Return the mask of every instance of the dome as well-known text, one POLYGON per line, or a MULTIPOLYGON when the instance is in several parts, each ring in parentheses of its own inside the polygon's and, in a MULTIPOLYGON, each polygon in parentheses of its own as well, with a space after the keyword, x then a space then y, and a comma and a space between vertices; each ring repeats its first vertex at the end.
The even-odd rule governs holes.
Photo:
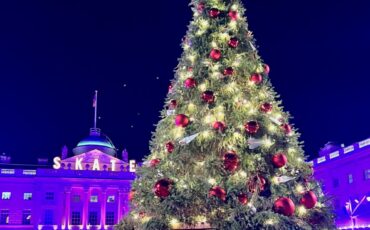
POLYGON ((338 144, 334 142, 328 142, 324 147, 320 149, 319 155, 321 156, 325 156, 326 155, 334 152, 342 148, 341 145, 338 144))
POLYGON ((114 145, 107 135, 101 134, 100 129, 91 129, 90 131, 90 135, 87 137, 83 139, 78 143, 76 148, 73 149, 74 154, 77 155, 91 151, 95 149, 97 149, 107 154, 114 156, 116 155, 116 149, 114 145))

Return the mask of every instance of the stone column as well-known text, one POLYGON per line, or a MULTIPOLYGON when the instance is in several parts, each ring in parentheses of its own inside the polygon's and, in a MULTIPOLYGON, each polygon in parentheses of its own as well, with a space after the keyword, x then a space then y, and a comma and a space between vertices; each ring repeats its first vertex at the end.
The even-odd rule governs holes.
POLYGON ((84 189, 84 201, 83 205, 82 220, 83 229, 87 229, 88 219, 89 212, 88 210, 90 197, 90 193, 89 189, 84 189))
POLYGON ((103 189, 101 193, 101 213, 100 217, 101 225, 101 229, 105 229, 106 210, 107 198, 106 189, 103 189))
POLYGON ((117 207, 118 205, 117 209, 118 207, 117 214, 117 224, 121 219, 123 214, 122 211, 123 207, 127 205, 126 204, 125 199, 123 199, 121 198, 125 195, 123 191, 121 190, 119 190, 118 193, 118 200, 117 205, 118 203, 117 207))
POLYGON ((65 191, 65 215, 64 213, 65 219, 65 229, 68 230, 68 228, 70 224, 70 211, 71 195, 71 190, 69 187, 67 191, 65 191))

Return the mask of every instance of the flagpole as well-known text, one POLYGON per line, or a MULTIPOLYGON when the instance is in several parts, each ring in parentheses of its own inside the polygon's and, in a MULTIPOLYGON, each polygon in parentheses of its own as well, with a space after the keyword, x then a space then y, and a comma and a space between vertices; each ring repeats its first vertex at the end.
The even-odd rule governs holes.
POLYGON ((98 92, 99 91, 95 90, 95 99, 94 97, 95 101, 94 108, 95 108, 94 115, 94 129, 98 128, 97 127, 97 102, 98 92))

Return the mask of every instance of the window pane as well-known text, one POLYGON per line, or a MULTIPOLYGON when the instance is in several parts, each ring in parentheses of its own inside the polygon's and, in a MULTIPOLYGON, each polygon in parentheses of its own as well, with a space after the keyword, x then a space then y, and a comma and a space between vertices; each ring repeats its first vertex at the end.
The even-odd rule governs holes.
POLYGON ((80 201, 80 195, 74 195, 72 199, 74 203, 79 203, 80 201))
POLYGON ((96 212, 90 212, 89 215, 89 225, 98 225, 98 213, 96 212))
POLYGON ((97 203, 98 201, 98 196, 95 195, 90 197, 90 202, 93 203, 97 203))
POLYGON ((9 224, 9 210, 1 210, 0 213, 0 224, 5 225, 9 224))
POLYGON ((22 224, 25 225, 30 225, 31 223, 31 210, 23 210, 22 217, 22 224))
POLYGON ((107 201, 107 203, 114 203, 115 201, 115 197, 113 194, 112 196, 108 196, 107 201))
POLYGON ((71 224, 74 225, 81 225, 81 217, 80 212, 72 212, 72 217, 71 224))
POLYGON ((54 223, 53 216, 53 210, 45 210, 44 217, 44 224, 47 225, 52 225, 54 223))
POLYGON ((11 192, 2 192, 2 200, 9 200, 11 197, 11 192))
POLYGON ((24 193, 24 200, 32 200, 32 193, 24 193))
POLYGON ((351 174, 348 175, 348 180, 349 184, 352 184, 353 182, 353 175, 351 174))
POLYGON ((45 197, 46 200, 54 200, 54 193, 52 192, 46 192, 45 197))
POLYGON ((106 212, 106 225, 115 225, 115 213, 113 212, 106 212))

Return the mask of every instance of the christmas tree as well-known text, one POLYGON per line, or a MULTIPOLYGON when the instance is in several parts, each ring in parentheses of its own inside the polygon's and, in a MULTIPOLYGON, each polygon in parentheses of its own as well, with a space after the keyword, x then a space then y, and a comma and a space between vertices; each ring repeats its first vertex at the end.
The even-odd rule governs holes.
POLYGON ((171 83, 162 116, 151 141, 151 153, 137 171, 137 177, 130 194, 132 212, 117 226, 117 229, 254 229, 333 229, 333 218, 330 205, 321 190, 320 186, 312 177, 312 168, 306 163, 301 144, 298 140, 299 135, 289 122, 290 116, 284 111, 278 96, 274 91, 268 77, 271 68, 259 57, 252 33, 248 30, 247 21, 243 16, 245 11, 240 0, 192 0, 191 4, 194 15, 187 34, 183 40, 183 52, 176 71, 175 78, 171 83))

